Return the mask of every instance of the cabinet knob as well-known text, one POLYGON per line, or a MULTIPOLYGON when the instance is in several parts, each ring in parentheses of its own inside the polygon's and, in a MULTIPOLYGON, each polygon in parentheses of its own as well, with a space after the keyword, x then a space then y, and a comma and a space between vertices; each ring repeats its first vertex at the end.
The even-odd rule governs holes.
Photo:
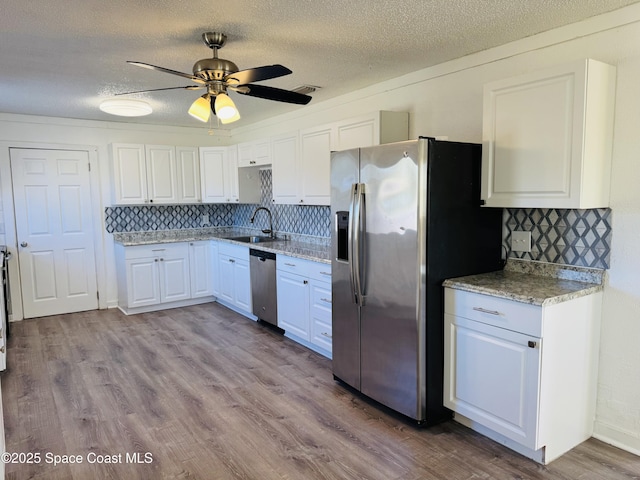
POLYGON ((528 347, 531 348, 536 348, 537 344, 537 342, 533 341, 528 341, 528 347))
POLYGON ((252 160, 248 163, 253 164, 257 163, 255 162, 257 161, 252 160))
POLYGON ((149 202, 152 203, 153 203, 153 199, 150 199, 149 202))
POLYGON ((158 262, 159 261, 156 257, 156 259, 154 259, 154 262, 158 262))
POLYGON ((160 258, 161 263, 163 261, 165 260, 162 258, 160 258))
POLYGON ((305 200, 301 199, 300 198, 299 203, 303 203, 304 201, 305 200))
POLYGON ((21 242, 20 246, 24 248, 28 246, 28 243, 23 241, 24 242, 21 242))
POLYGON ((307 285, 305 284, 308 284, 308 280, 304 280, 303 283, 303 284, 307 285))

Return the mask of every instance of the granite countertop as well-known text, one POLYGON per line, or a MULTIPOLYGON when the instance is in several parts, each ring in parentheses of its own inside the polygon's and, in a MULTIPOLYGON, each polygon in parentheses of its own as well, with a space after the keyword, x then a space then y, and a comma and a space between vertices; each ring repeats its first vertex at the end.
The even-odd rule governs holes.
POLYGON ((514 259, 509 259, 504 270, 493 272, 450 279, 444 281, 443 286, 461 290, 484 294, 539 306, 555 304, 603 290, 605 270, 514 259))
POLYGON ((234 241, 230 237, 253 235, 263 235, 259 230, 243 228, 227 227, 212 227, 208 228, 168 230, 113 233, 114 241, 125 246, 148 245, 152 244, 182 242, 205 240, 219 240, 259 250, 282 254, 323 263, 330 264, 330 239, 325 237, 317 237, 302 235, 289 235, 285 238, 277 236, 277 241, 261 243, 250 243, 234 241))

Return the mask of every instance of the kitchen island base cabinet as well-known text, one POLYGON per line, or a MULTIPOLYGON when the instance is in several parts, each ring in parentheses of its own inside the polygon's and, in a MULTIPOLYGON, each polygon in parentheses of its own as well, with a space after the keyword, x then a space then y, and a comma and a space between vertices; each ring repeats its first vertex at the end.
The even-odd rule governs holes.
POLYGON ((599 292, 550 305, 536 306, 482 294, 445 288, 445 360, 444 405, 456 413, 456 420, 540 463, 547 464, 590 437, 593 432, 597 380, 601 301, 603 293, 599 292))
POLYGON ((179 307, 215 301, 213 294, 206 295, 200 290, 192 293, 192 278, 190 266, 191 251, 188 242, 131 246, 115 245, 118 288, 118 307, 126 314, 134 314, 179 307))

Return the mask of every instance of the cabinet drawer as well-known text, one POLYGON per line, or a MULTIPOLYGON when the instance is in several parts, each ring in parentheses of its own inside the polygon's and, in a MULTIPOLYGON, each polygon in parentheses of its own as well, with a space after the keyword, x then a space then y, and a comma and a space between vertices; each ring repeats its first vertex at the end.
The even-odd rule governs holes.
POLYGON ((244 246, 232 244, 227 242, 221 241, 218 248, 219 254, 241 259, 249 261, 249 248, 244 246))
POLYGON ((330 352, 332 351, 332 326, 329 318, 329 322, 324 321, 317 318, 312 318, 312 336, 311 340, 313 343, 330 352))
POLYGON ((124 247, 125 259, 136 259, 160 256, 169 254, 172 255, 188 256, 188 244, 184 242, 178 243, 165 243, 129 246, 124 247))
POLYGON ((311 288, 311 306, 312 316, 321 319, 331 324, 331 312, 332 306, 331 291, 331 287, 329 284, 312 282, 311 288))
POLYGON ((310 262, 308 272, 309 277, 316 280, 330 284, 331 280, 331 266, 332 265, 318 262, 310 262))
POLYGON ((540 338, 542 337, 542 314, 541 307, 522 303, 514 301, 482 294, 445 288, 445 313, 477 321, 509 330, 540 338))
POLYGON ((281 255, 277 255, 276 260, 276 266, 277 270, 284 271, 307 277, 309 276, 310 270, 314 263, 303 259, 281 255))

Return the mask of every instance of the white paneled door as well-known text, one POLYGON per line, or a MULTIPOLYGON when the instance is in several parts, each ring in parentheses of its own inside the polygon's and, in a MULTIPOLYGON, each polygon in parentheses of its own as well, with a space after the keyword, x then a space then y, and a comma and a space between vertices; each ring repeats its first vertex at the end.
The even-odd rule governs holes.
POLYGON ((88 152, 81 151, 23 149, 11 148, 11 163, 22 294, 24 317, 29 318, 96 309, 98 305, 95 259, 91 210, 90 177, 88 152))

